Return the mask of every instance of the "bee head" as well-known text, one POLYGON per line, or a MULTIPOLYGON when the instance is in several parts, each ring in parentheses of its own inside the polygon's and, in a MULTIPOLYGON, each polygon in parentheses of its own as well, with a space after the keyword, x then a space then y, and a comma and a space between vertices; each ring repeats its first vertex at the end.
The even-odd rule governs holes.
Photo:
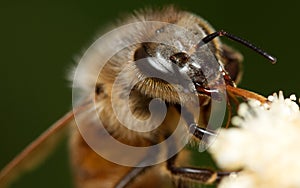
POLYGON ((225 83, 224 78, 230 80, 225 71, 222 65, 217 58, 207 46, 203 46, 203 48, 196 49, 193 47, 187 50, 182 48, 183 45, 178 41, 178 46, 173 46, 161 43, 144 43, 135 51, 134 58, 137 63, 136 64, 139 70, 147 77, 157 77, 161 84, 162 89, 166 88, 170 88, 170 84, 181 89, 182 93, 192 93, 210 96, 208 91, 217 90, 217 88, 225 83))

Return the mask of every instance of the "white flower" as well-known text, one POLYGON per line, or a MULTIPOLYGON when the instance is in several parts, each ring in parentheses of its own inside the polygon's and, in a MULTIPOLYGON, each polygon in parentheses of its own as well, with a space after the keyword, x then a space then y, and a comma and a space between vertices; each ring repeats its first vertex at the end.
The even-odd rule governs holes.
POLYGON ((275 94, 272 96, 268 97, 269 102, 265 104, 256 101, 240 104, 238 112, 238 116, 233 118, 232 123, 236 126, 228 129, 221 129, 220 133, 216 139, 211 141, 212 145, 209 150, 216 162, 218 166, 224 170, 240 170, 242 171, 232 176, 227 177, 222 180, 219 186, 223 188, 247 187, 251 188, 288 187, 300 187, 300 117, 299 106, 294 102, 296 97, 293 95, 285 100, 281 91, 279 95, 275 94))

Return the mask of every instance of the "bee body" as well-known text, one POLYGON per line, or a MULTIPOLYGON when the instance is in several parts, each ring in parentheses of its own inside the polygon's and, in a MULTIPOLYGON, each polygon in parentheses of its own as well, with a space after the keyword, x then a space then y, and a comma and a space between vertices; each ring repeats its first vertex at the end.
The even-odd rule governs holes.
MULTIPOLYGON (((190 100, 190 96, 184 93, 180 93, 169 84, 159 79, 153 78, 144 78, 145 71, 133 62, 148 57, 158 57, 170 62, 169 57, 182 51, 186 53, 203 38, 214 30, 208 23, 201 18, 191 13, 177 10, 173 7, 169 7, 161 10, 147 10, 136 14, 123 22, 122 24, 128 24, 136 22, 141 22, 158 21, 166 24, 155 26, 137 28, 120 34, 119 38, 123 40, 130 40, 131 37, 139 37, 141 41, 160 41, 161 43, 148 42, 132 45, 123 49, 110 58, 108 62, 102 62, 100 57, 96 62, 98 64, 103 64, 104 66, 100 74, 94 71, 92 66, 86 68, 82 75, 94 74, 99 74, 96 83, 96 89, 91 88, 87 91, 95 91, 95 104, 99 107, 97 110, 104 127, 115 139, 125 144, 137 147, 145 147, 160 143, 167 137, 171 135, 179 121, 180 113, 176 109, 176 105, 181 105, 182 99, 187 101, 190 100), (135 132, 123 126, 119 120, 122 119, 134 129, 138 126, 133 122, 126 122, 126 118, 130 112, 137 118, 143 120, 149 118, 150 114, 148 107, 152 99, 158 98, 167 104, 167 114, 164 120, 158 128, 149 132, 135 132), (174 36, 173 30, 169 27, 169 23, 177 25, 186 29, 193 34, 192 36, 183 34, 179 38, 174 36), (118 75, 127 65, 130 68, 124 73, 122 86, 115 91, 112 91, 113 85, 118 75), (136 84, 130 92, 129 101, 129 111, 127 107, 126 95, 121 91, 127 87, 132 87, 130 80, 136 80, 136 84), (114 100, 121 113, 118 118, 115 115, 112 106, 112 92, 117 96, 114 100)), ((83 139, 77 130, 73 130, 70 143, 72 163, 75 177, 78 187, 86 188, 93 187, 114 187, 124 179, 134 168, 116 164, 105 159, 95 153, 83 139)), ((170 173, 166 169, 165 164, 160 164, 152 167, 146 168, 136 178, 134 177, 130 183, 130 187, 167 187, 173 186, 170 173)), ((222 68, 227 65, 222 63, 223 59, 227 64, 234 63, 234 66, 240 66, 241 56, 236 52, 227 47, 225 51, 233 57, 229 60, 224 54, 221 42, 217 39, 208 44, 208 49, 212 52, 222 68)), ((85 126, 82 129, 88 133, 90 138, 98 138, 102 130, 97 128, 95 119, 88 119, 90 114, 86 114, 85 126)), ((210 101, 209 96, 199 95, 201 108, 208 110, 208 105, 210 101)), ((203 82, 202 77, 196 72, 192 70, 189 76, 194 77, 196 82, 203 82)), ((207 121, 208 113, 203 112, 198 123, 204 126, 207 121)), ((81 81, 82 89, 92 82, 85 78, 87 80, 81 81)), ((188 156, 186 151, 180 158, 188 161, 188 156)), ((180 61, 184 56, 179 55, 175 61, 180 61)), ((100 137, 99 142, 105 142, 105 137, 100 137)), ((239 73, 238 70, 233 77, 237 78, 239 73)), ((119 155, 121 154, 108 151, 113 155, 119 155)), ((147 124, 142 125, 146 127, 152 126, 147 124)), ((209 68, 209 62, 206 63, 209 68)), ((217 75, 212 72, 211 75, 217 75)), ((93 93, 87 95, 93 96, 93 93)))

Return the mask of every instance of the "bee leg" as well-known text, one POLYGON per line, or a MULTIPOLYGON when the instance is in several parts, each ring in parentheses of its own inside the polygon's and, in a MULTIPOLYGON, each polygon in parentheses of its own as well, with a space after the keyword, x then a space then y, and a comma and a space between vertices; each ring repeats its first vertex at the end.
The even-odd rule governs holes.
POLYGON ((190 133, 194 136, 200 140, 202 139, 204 135, 211 136, 216 136, 216 133, 213 131, 206 128, 199 127, 197 123, 195 123, 194 118, 194 117, 190 111, 189 112, 185 106, 177 105, 175 107, 178 112, 183 116, 186 122, 186 124, 188 127, 190 133))
POLYGON ((176 159, 177 155, 175 155, 167 161, 167 168, 171 173, 173 175, 179 178, 180 179, 186 179, 197 182, 201 183, 206 184, 218 183, 224 176, 227 176, 231 174, 233 172, 216 172, 212 170, 203 168, 183 167, 177 167, 175 164, 176 159))
POLYGON ((115 187, 116 188, 123 188, 127 187, 140 175, 147 169, 145 168, 150 168, 148 167, 136 167, 132 169, 125 177, 121 179, 115 187))
POLYGON ((150 149, 149 149, 145 158, 140 161, 140 162, 136 165, 141 167, 133 167, 120 181, 116 184, 115 188, 123 188, 130 187, 130 186, 136 179, 137 178, 145 173, 145 171, 149 170, 152 166, 146 165, 152 162, 151 161, 157 157, 157 153, 159 153, 160 148, 152 148, 150 149))
POLYGON ((204 135, 211 136, 216 136, 216 133, 213 131, 209 130, 205 128, 199 127, 197 123, 192 123, 188 125, 189 127, 189 132, 194 136, 200 140, 202 139, 204 135))

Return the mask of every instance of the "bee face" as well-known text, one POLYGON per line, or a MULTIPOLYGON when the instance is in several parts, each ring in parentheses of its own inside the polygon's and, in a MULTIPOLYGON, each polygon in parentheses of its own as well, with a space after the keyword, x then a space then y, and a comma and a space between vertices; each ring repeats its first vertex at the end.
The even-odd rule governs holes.
MULTIPOLYGON (((200 18, 195 16, 193 17, 187 13, 182 15, 175 23, 177 27, 171 24, 167 24, 156 30, 154 37, 158 41, 162 41, 159 43, 145 43, 140 50, 145 50, 141 53, 146 57, 155 57, 159 61, 152 67, 157 67, 157 69, 163 69, 163 67, 167 67, 162 74, 173 74, 180 73, 187 75, 193 83, 197 83, 199 85, 208 87, 209 83, 207 82, 214 82, 219 75, 218 73, 223 69, 222 64, 218 59, 219 53, 217 49, 220 45, 218 40, 214 41, 214 42, 204 46, 199 46, 200 41, 209 33, 214 30, 200 18), (190 19, 195 22, 186 21, 190 19), (203 25, 207 26, 203 27, 203 25)), ((144 57, 140 55, 139 58, 144 57)))
MULTIPOLYGON (((176 77, 178 80, 186 75, 192 82, 198 86, 206 88, 216 84, 218 78, 222 79, 222 72, 224 69, 222 65, 218 60, 215 54, 212 53, 208 47, 204 47, 200 48, 195 44, 190 45, 189 48, 184 49, 180 49, 181 46, 183 46, 179 40, 177 42, 177 46, 171 46, 164 44, 156 44, 150 43, 143 44, 140 48, 136 50, 135 56, 135 60, 146 58, 144 63, 140 63, 139 70, 145 74, 152 71, 160 71, 156 74, 172 77, 176 77), (153 70, 149 69, 153 66, 153 70), (155 57, 151 58, 148 57, 155 57)), ((182 82, 182 86, 189 85, 185 82, 182 82)), ((197 40, 201 41, 201 39, 197 39, 197 40)), ((190 88, 191 91, 194 90, 190 88)))
MULTIPOLYGON (((117 77, 121 71, 128 67, 128 72, 124 74, 124 81, 123 88, 132 88, 130 79, 136 79, 135 83, 139 83, 134 87, 145 95, 154 98, 159 98, 165 101, 175 103, 181 103, 177 93, 179 92, 183 94, 194 92, 197 96, 195 85, 198 87, 208 88, 217 85, 222 85, 224 67, 221 62, 220 47, 221 45, 217 39, 206 45, 200 46, 197 44, 209 33, 214 30, 204 21, 201 18, 186 12, 174 12, 172 8, 167 10, 170 14, 163 15, 159 12, 150 14, 144 13, 144 20, 138 20, 144 22, 151 22, 151 26, 145 25, 138 26, 135 30, 119 34, 123 36, 122 38, 138 38, 135 45, 128 46, 114 54, 108 62, 101 62, 105 65, 100 74, 97 84, 108 88, 107 92, 109 96, 111 92, 110 88, 104 85, 112 85, 115 81, 115 77, 117 77), (156 19, 160 22, 154 23, 153 19, 156 19), (173 21, 170 23, 165 21, 173 21)), ((84 74, 92 72, 88 69, 84 74)), ((126 22, 138 21, 132 20, 126 22)))

